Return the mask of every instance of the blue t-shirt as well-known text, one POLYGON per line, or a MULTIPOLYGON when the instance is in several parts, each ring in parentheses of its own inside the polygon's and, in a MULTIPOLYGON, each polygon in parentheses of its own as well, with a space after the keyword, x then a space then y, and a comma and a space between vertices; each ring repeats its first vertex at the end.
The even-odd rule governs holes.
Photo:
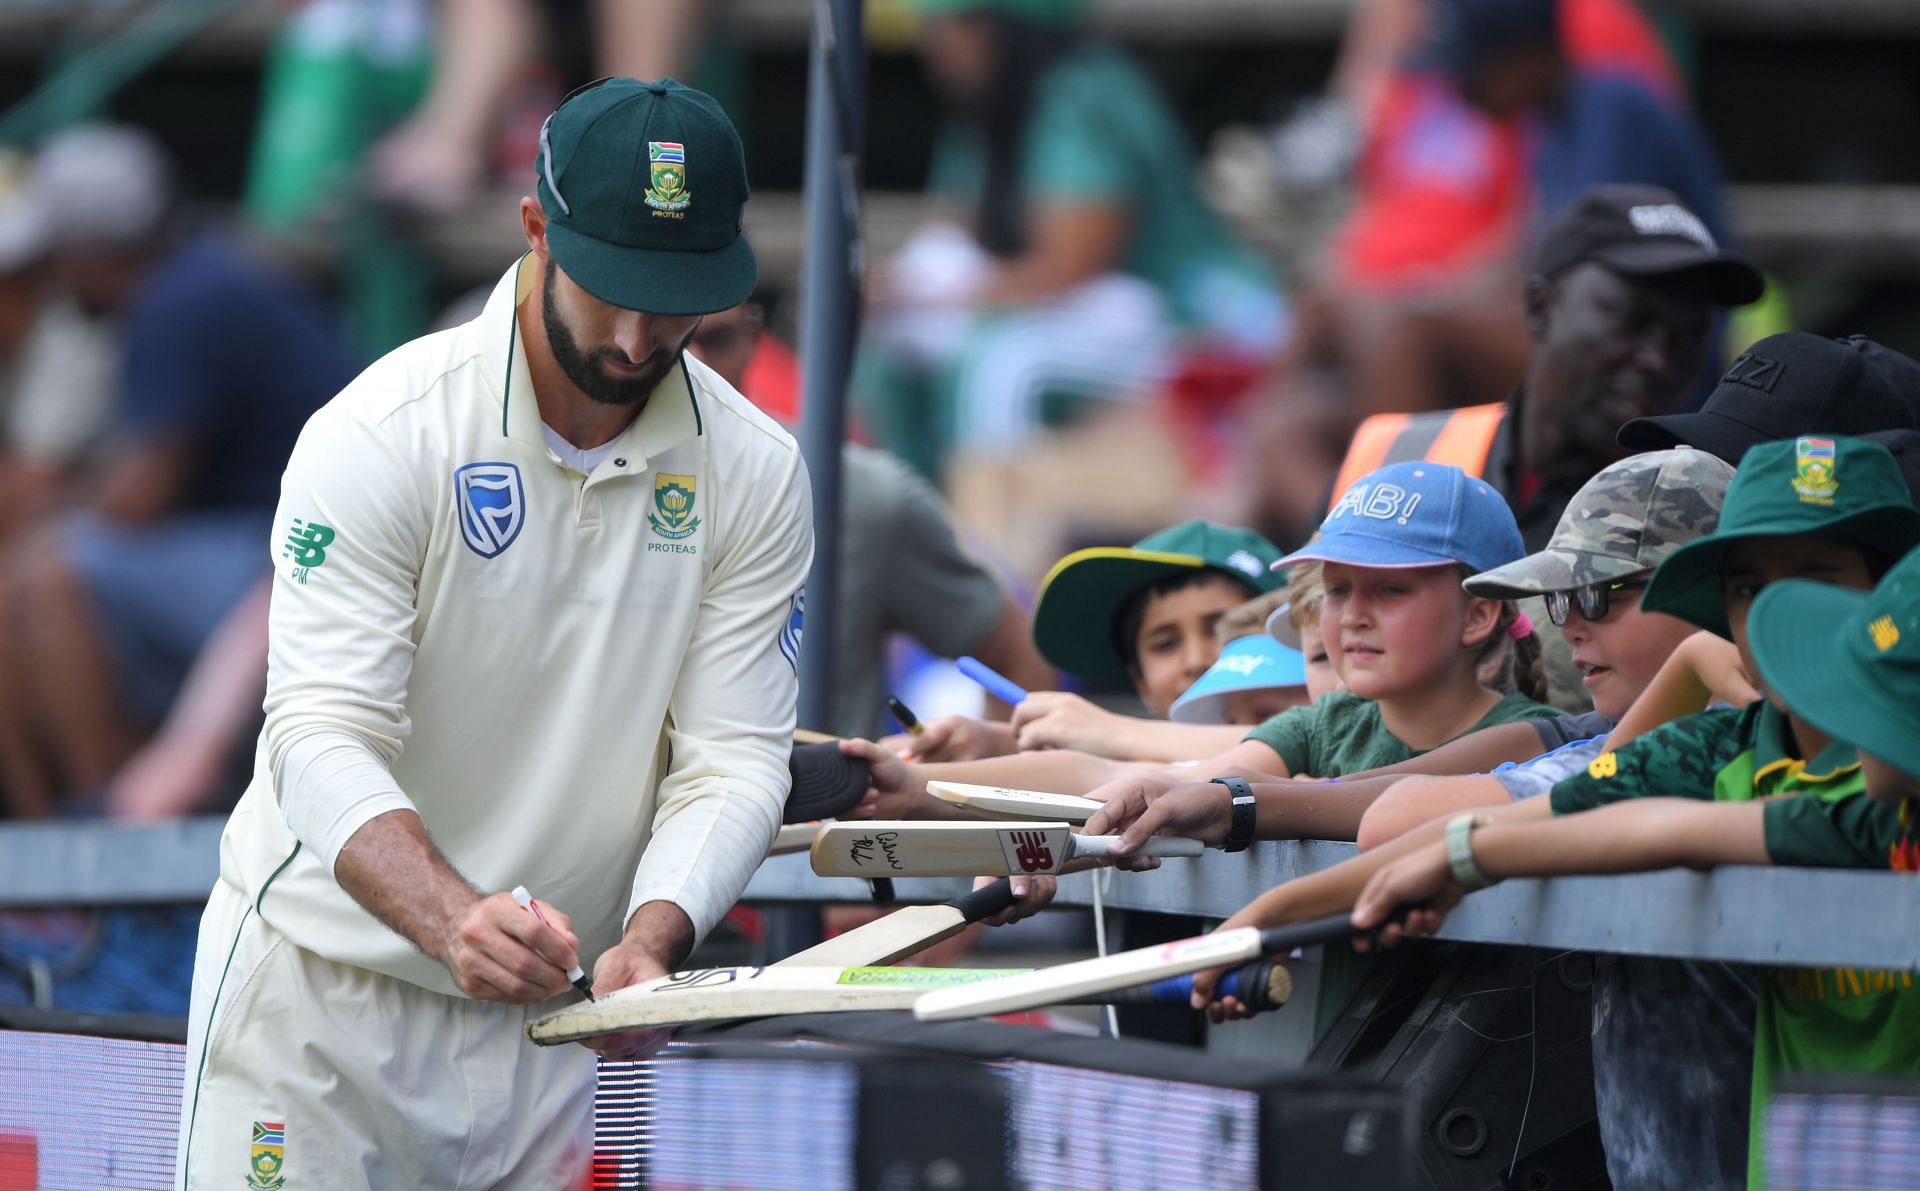
POLYGON ((288 456, 307 418, 355 377, 359 366, 324 307, 288 279, 216 235, 191 238, 159 263, 133 296, 124 320, 124 370, 115 428, 136 439, 171 438, 191 442, 196 458, 179 510, 274 508, 288 456))
POLYGON ((1731 242, 1721 200, 1721 181, 1712 149, 1690 117, 1665 104, 1637 80, 1622 76, 1575 74, 1560 108, 1535 126, 1534 179, 1543 220, 1565 207, 1587 189, 1600 183, 1635 183, 1659 186, 1673 192, 1685 206, 1699 216, 1723 247, 1731 242))

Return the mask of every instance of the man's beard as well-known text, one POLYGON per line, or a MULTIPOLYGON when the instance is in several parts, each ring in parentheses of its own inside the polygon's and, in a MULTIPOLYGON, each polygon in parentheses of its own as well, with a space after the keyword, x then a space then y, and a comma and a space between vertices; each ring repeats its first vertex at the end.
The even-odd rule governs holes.
POLYGON ((583 352, 571 331, 562 320, 555 303, 555 276, 558 267, 550 263, 543 279, 542 322, 552 355, 570 381, 593 402, 612 406, 635 407, 642 406, 665 376, 679 363, 686 344, 684 340, 671 351, 654 353, 640 373, 632 376, 614 376, 607 373, 599 361, 605 359, 632 363, 626 355, 610 348, 597 348, 590 352, 583 352))

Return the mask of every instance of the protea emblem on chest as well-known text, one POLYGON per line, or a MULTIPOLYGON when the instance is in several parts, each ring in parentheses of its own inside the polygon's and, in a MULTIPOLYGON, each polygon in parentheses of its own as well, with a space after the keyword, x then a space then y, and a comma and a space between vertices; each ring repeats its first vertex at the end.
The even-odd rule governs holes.
POLYGON ((655 533, 665 538, 677 540, 691 536, 699 527, 700 520, 694 513, 696 496, 697 476, 662 474, 656 478, 654 493, 654 512, 649 514, 648 521, 655 533))

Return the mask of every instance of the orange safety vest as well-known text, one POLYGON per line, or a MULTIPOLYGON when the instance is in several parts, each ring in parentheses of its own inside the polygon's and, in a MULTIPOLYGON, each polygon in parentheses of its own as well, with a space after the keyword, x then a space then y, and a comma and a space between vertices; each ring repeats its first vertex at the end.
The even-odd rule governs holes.
POLYGON ((1384 465, 1418 459, 1455 465, 1474 477, 1483 477, 1495 438, 1508 410, 1507 402, 1412 414, 1406 413, 1377 414, 1366 418, 1354 434, 1332 490, 1331 499, 1335 503, 1357 479, 1384 465))

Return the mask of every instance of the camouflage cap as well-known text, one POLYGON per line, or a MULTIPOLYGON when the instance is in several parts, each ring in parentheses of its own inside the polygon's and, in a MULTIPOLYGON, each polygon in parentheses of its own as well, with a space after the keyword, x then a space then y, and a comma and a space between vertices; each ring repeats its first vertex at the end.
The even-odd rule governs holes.
POLYGON ((1716 457, 1688 446, 1636 455, 1607 466, 1584 485, 1571 499, 1546 548, 1512 563, 1469 578, 1464 585, 1468 593, 1485 598, 1506 599, 1577 588, 1650 570, 1679 548, 1714 531, 1735 469, 1716 457))

